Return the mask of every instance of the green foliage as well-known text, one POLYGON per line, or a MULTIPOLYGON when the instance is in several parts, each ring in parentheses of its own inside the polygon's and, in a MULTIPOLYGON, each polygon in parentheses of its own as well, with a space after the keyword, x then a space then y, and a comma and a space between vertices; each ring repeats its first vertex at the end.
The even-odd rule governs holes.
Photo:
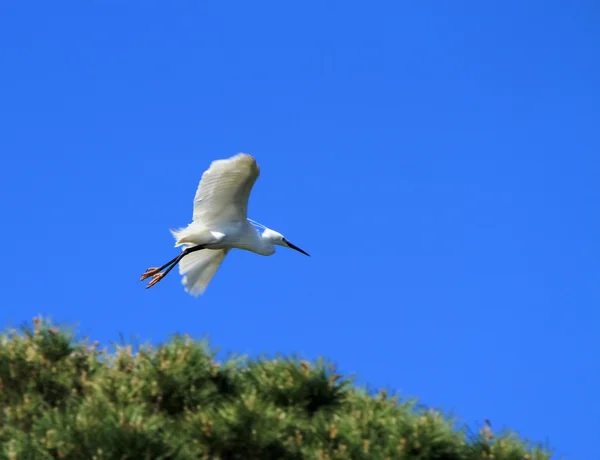
POLYGON ((374 396, 352 385, 351 381, 335 373, 335 367, 322 360, 315 363, 281 358, 270 360, 231 359, 223 363, 215 363, 215 354, 205 343, 178 336, 155 349, 149 346, 142 347, 134 354, 130 346, 118 347, 110 354, 86 342, 75 341, 72 334, 35 318, 33 328, 8 332, 0 337, 0 459, 242 459, 425 459, 429 460, 514 459, 546 459, 551 457, 544 449, 529 446, 512 433, 493 435, 488 427, 469 437, 465 428, 457 430, 453 421, 434 410, 417 409, 413 401, 401 401, 382 392, 374 396))

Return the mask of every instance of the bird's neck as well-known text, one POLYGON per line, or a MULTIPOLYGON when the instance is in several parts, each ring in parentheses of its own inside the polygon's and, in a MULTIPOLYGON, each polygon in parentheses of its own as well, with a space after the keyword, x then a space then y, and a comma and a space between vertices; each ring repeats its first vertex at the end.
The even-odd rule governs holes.
POLYGON ((266 255, 271 255, 275 253, 275 247, 270 237, 266 236, 263 234, 260 235, 261 249, 261 254, 266 255))

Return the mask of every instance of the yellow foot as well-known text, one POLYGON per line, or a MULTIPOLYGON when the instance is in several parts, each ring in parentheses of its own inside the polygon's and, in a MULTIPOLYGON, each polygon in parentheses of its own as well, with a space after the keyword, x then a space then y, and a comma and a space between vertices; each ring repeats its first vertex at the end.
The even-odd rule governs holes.
POLYGON ((150 277, 151 276, 153 276, 158 273, 159 268, 148 268, 145 273, 143 273, 140 279, 140 281, 142 281, 150 277))
POLYGON ((163 273, 157 273, 151 276, 153 277, 152 281, 150 282, 146 288, 147 289, 151 287, 157 283, 163 278, 165 274, 163 273))

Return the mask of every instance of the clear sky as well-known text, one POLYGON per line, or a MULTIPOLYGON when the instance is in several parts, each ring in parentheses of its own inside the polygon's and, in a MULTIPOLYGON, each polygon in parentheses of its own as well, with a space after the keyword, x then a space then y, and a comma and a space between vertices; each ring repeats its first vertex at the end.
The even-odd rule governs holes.
POLYGON ((530 439, 547 442, 566 458, 600 459, 597 439, 600 378, 600 282, 600 111, 599 6, 591 1, 399 2, 169 2, 113 0, 109 1, 3 2, 0 8, 0 149, 2 326, 17 325, 41 313, 61 323, 78 323, 80 332, 106 343, 120 339, 159 342, 178 331, 207 337, 224 351, 251 354, 297 353, 310 359, 324 354, 370 387, 394 389, 478 425, 487 417, 496 429, 511 427, 530 439), (249 216, 279 231, 313 257, 282 249, 270 258, 239 251, 230 253, 203 297, 195 299, 184 292, 177 271, 149 291, 137 280, 146 267, 161 264, 178 253, 168 229, 189 224, 197 182, 212 160, 243 152, 254 154, 262 169, 251 198, 249 216))

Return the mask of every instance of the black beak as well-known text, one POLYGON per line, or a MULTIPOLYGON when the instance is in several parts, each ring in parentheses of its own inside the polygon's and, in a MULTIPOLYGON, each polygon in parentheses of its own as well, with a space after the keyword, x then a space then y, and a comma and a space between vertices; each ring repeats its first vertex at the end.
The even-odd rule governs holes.
POLYGON ((298 247, 294 245, 287 240, 284 240, 284 241, 288 246, 289 247, 306 255, 310 257, 310 255, 306 252, 298 247))

